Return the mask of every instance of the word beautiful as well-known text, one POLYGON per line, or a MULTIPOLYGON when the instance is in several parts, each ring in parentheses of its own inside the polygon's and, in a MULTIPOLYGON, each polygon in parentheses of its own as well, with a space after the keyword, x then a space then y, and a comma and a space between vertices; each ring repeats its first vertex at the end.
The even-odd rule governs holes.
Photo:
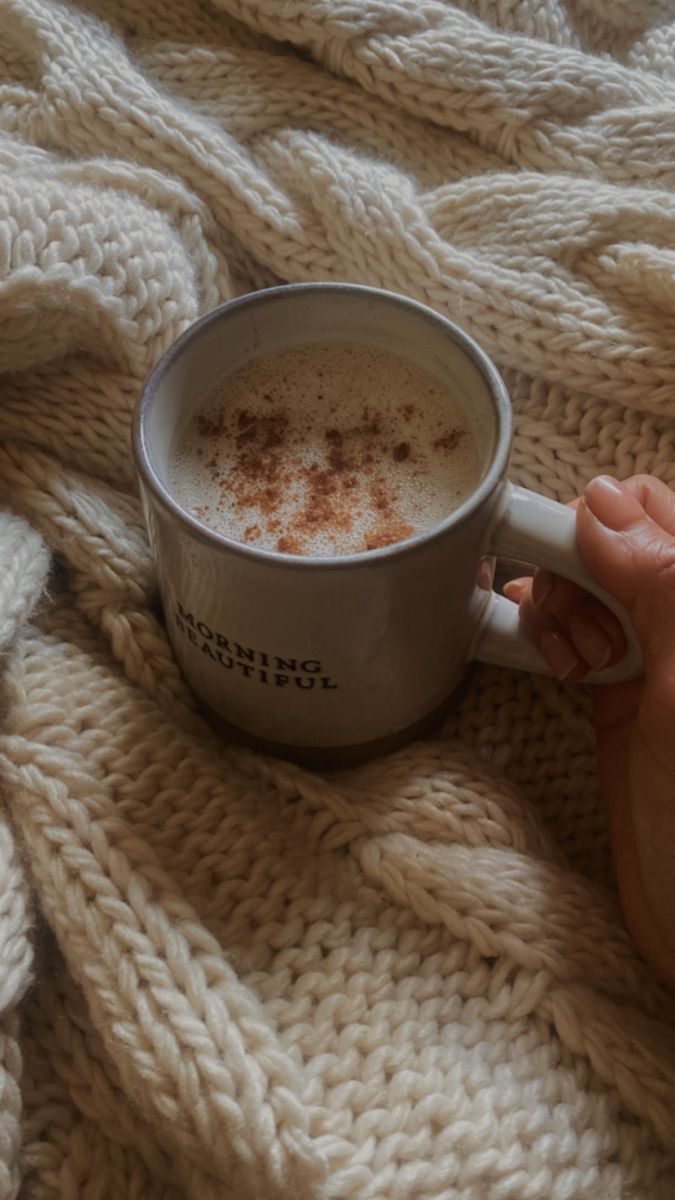
POLYGON ((294 686, 300 689, 335 690, 338 686, 329 676, 324 674, 321 661, 309 658, 300 660, 296 657, 287 658, 240 645, 185 610, 178 600, 174 615, 179 630, 201 653, 220 664, 224 669, 237 672, 247 679, 276 687, 294 686))

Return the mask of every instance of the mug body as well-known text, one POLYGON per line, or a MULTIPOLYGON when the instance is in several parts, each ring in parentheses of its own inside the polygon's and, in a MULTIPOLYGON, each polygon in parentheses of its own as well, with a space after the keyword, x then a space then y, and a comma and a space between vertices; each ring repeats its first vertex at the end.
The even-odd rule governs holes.
POLYGON ((162 358, 146 383, 135 418, 134 444, 143 502, 169 635, 185 677, 212 717, 273 751, 313 761, 347 761, 393 747, 422 730, 439 715, 461 680, 492 587, 491 560, 484 555, 488 532, 500 502, 510 446, 510 405, 503 383, 489 360, 461 330, 423 306, 393 294, 345 284, 306 284, 260 291, 220 307, 192 326, 162 358), (393 352, 430 370, 463 406, 481 461, 481 481, 464 503, 439 524, 403 542, 358 554, 312 558, 263 550, 213 532, 174 499, 170 486, 171 451, 188 421, 225 378, 255 358, 314 342, 358 343, 393 352))

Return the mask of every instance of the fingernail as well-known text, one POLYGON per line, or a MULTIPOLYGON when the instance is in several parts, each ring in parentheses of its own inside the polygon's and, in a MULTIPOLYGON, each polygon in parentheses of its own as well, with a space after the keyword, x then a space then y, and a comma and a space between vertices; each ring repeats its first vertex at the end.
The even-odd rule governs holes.
POLYGON ((619 531, 639 520, 644 516, 644 510, 641 504, 624 484, 610 476, 600 475, 589 482, 584 494, 587 505, 595 517, 608 528, 619 531))
POLYGON ((539 648, 553 674, 561 680, 567 679, 580 664, 580 659, 573 647, 563 635, 553 630, 547 629, 542 632, 539 641, 539 648))
POLYGON ((580 614, 572 614, 568 619, 568 629, 575 647, 581 657, 592 667, 598 671, 609 663, 612 653, 611 644, 600 624, 591 617, 580 614))
POLYGON ((503 593, 508 599, 518 603, 522 597, 526 586, 520 581, 516 580, 506 581, 503 587, 503 593))
POLYGON ((533 602, 536 608, 540 608, 551 593, 554 586, 554 577, 551 572, 540 568, 534 574, 532 589, 532 594, 533 602))

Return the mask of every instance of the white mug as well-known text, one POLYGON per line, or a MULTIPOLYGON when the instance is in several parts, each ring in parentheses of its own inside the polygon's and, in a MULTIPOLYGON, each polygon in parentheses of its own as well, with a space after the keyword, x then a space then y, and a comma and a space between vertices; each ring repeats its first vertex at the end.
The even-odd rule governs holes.
POLYGON ((519 625, 517 606, 491 590, 496 556, 541 565, 574 581, 602 600, 620 618, 628 648, 620 664, 588 675, 590 681, 611 682, 637 676, 643 667, 640 649, 625 611, 593 581, 576 551, 575 516, 569 508, 506 481, 512 431, 512 408, 503 382, 491 361, 466 334, 445 318, 408 298, 375 289, 344 284, 296 284, 250 294, 217 308, 191 326, 163 356, 146 382, 135 416, 133 441, 145 512, 169 634, 182 672, 212 718, 249 740, 279 754, 329 765, 354 761, 391 749, 434 725, 445 710, 472 659, 544 673, 549 669, 519 625), (172 495, 169 479, 170 454, 190 418, 223 379, 254 358, 299 345, 333 341, 389 349, 433 372, 462 404, 482 462, 482 478, 472 493, 440 523, 404 541, 380 549, 331 557, 302 557, 264 550, 212 531, 172 495))

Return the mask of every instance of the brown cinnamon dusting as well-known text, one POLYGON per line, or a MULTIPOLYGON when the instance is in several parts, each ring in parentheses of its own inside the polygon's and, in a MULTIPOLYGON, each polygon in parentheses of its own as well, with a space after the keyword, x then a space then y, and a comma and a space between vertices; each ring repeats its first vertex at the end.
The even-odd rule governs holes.
POLYGON ((276 548, 279 552, 284 553, 300 555, 304 554, 304 548, 302 544, 298 539, 288 535, 283 535, 278 540, 276 544, 276 548))
POLYGON ((455 449, 464 431, 454 429, 448 432, 434 441, 433 445, 435 449, 444 449, 450 451, 455 449))
POLYGON ((369 550, 375 549, 401 541, 413 535, 415 531, 413 526, 401 518, 396 511, 396 502, 399 495, 389 487, 378 480, 369 486, 368 493, 372 508, 377 515, 375 524, 367 534, 365 548, 369 550))
POLYGON ((263 417, 258 417, 246 410, 238 410, 236 414, 237 425, 239 431, 236 435, 236 444, 239 449, 255 443, 257 450, 264 452, 282 445, 287 434, 289 421, 287 416, 283 412, 271 413, 263 417))
MULTIPOLYGON (((259 519, 244 527, 243 541, 254 542, 263 537, 262 525, 267 533, 280 534, 275 545, 281 553, 302 554, 310 552, 309 542, 324 528, 328 533, 348 533, 362 514, 354 511, 355 489, 360 482, 368 494, 373 523, 361 548, 371 550, 406 539, 415 533, 414 527, 397 513, 398 494, 391 477, 391 463, 404 464, 414 458, 410 441, 388 443, 382 435, 382 422, 366 402, 357 425, 345 428, 331 427, 325 430, 325 460, 306 464, 293 460, 297 436, 291 428, 289 413, 270 391, 263 394, 268 408, 262 416, 244 407, 220 410, 216 415, 197 415, 196 432, 209 442, 231 430, 235 449, 234 464, 223 475, 215 453, 204 463, 223 494, 233 500, 242 524, 252 508, 259 519), (301 497, 300 508, 282 523, 277 514, 290 496, 301 497), (379 461, 385 467, 381 472, 376 468, 379 461)), ((451 430, 434 440, 434 449, 453 451, 463 431, 451 430)), ((407 421, 414 415, 414 406, 408 403, 400 410, 407 421)))
POLYGON ((367 535, 365 549, 370 550, 377 549, 406 539, 415 533, 414 526, 398 518, 391 518, 379 524, 367 535))
POLYGON ((225 410, 221 409, 216 415, 212 414, 208 415, 202 412, 196 416, 196 425, 198 433, 202 436, 206 438, 212 439, 221 435, 225 427, 225 410))

